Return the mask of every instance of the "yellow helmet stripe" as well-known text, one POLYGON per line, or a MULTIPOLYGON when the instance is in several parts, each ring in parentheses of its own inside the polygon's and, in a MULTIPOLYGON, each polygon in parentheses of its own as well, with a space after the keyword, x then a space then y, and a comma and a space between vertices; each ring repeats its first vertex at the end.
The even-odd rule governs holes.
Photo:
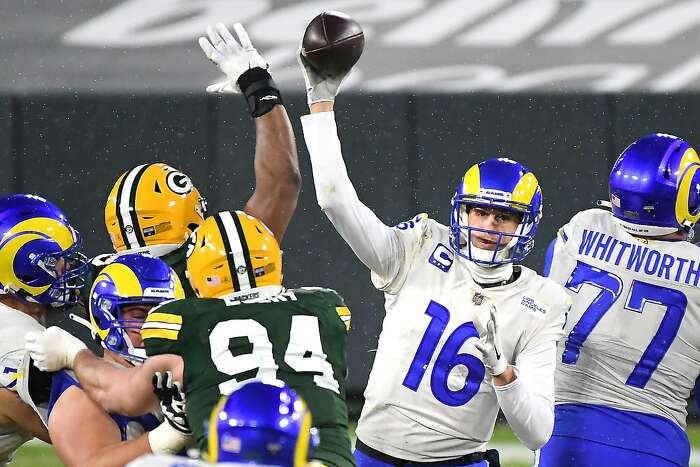
POLYGON ((139 180, 150 164, 143 164, 136 167, 124 175, 117 191, 116 215, 121 233, 128 250, 146 245, 141 230, 135 208, 136 194, 139 180))
POLYGON ((475 163, 465 174, 463 180, 463 192, 469 194, 478 195, 480 191, 480 173, 479 166, 475 163))
POLYGON ((247 240, 240 220, 240 216, 246 216, 248 215, 241 211, 236 211, 235 215, 231 215, 234 222, 238 238, 241 239, 242 255, 245 263, 248 280, 251 288, 256 288, 256 283, 255 276, 250 256, 250 253, 247 240))
POLYGON ((96 285, 103 276, 108 276, 117 287, 117 290, 120 296, 125 297, 142 297, 144 292, 138 277, 131 268, 124 264, 120 263, 112 263, 102 270, 95 282, 96 285))
POLYGON ((678 184, 680 185, 681 181, 680 177, 683 173, 686 168, 691 164, 696 163, 700 163, 700 158, 697 153, 693 148, 688 148, 685 152, 681 159, 679 166, 678 173, 679 178, 678 184))
POLYGON ((312 419, 311 415, 306 406, 306 404, 301 401, 303 405, 302 409, 305 413, 302 421, 298 435, 294 453, 294 467, 304 467, 308 461, 308 453, 310 434, 312 419))
POLYGON ((517 183, 511 195, 512 201, 526 204, 530 204, 539 186, 538 181, 533 173, 527 173, 517 183))
POLYGON ((211 463, 216 463, 218 460, 218 426, 217 419, 227 400, 227 396, 222 396, 214 408, 211 413, 209 422, 208 445, 208 451, 204 456, 205 460, 211 463))
POLYGON ((676 220, 679 225, 686 225, 687 221, 695 224, 700 218, 700 211, 698 214, 694 215, 689 212, 688 203, 691 188, 691 184, 694 175, 700 168, 700 164, 696 163, 687 168, 680 179, 680 182, 676 198, 675 209, 676 220))
POLYGON ((75 237, 73 231, 67 226, 56 219, 41 217, 32 218, 19 222, 7 232, 6 236, 19 232, 34 232, 44 234, 58 243, 61 248, 65 250, 72 246, 75 241, 75 237))
POLYGON ((14 272, 13 262, 18 251, 25 245, 31 241, 39 239, 44 240, 48 236, 37 232, 20 232, 8 240, 5 240, 0 257, 0 283, 5 284, 15 284, 20 285, 22 290, 26 291, 30 296, 37 296, 43 293, 50 288, 50 285, 35 287, 31 287, 26 284, 17 277, 14 272))

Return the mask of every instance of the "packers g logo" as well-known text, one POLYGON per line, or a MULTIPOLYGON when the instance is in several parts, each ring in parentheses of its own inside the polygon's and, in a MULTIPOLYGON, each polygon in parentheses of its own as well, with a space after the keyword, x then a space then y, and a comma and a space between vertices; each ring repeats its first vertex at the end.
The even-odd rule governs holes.
POLYGON ((191 192, 193 188, 193 184, 190 178, 186 175, 181 172, 177 171, 172 171, 167 175, 166 182, 168 187, 175 193, 179 195, 183 195, 187 194, 191 192))

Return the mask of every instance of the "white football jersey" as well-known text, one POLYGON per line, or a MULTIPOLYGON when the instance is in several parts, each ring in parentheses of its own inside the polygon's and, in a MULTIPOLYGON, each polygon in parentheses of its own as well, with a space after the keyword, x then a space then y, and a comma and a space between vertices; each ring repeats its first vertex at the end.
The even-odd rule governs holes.
POLYGON ((638 239, 623 230, 607 210, 593 209, 578 213, 560 230, 553 256, 550 278, 566 287, 574 302, 565 329, 565 337, 559 342, 556 381, 556 403, 587 403, 662 416, 685 428, 686 402, 700 369, 700 248, 688 242, 675 242, 638 239))
POLYGON ((463 259, 455 256, 449 245, 449 228, 420 215, 393 228, 405 255, 398 255, 392 261, 404 260, 389 267, 392 277, 380 277, 373 272, 372 279, 376 287, 385 292, 386 311, 375 360, 365 393, 365 403, 357 428, 358 439, 372 448, 394 457, 421 462, 433 462, 455 458, 484 449, 491 436, 499 409, 497 397, 488 372, 484 367, 480 351, 473 346, 479 337, 477 329, 488 321, 491 303, 496 307, 502 351, 510 363, 515 365, 532 394, 542 395, 553 403, 554 343, 561 335, 569 300, 560 286, 522 266, 519 278, 510 284, 483 289, 473 281, 463 259), (552 352, 542 361, 542 346, 550 346, 552 352))
MULTIPOLYGON (((37 408, 29 396, 28 385, 28 374, 30 359, 24 348, 25 334, 30 331, 40 331, 44 329, 42 325, 29 315, 0 303, 0 386, 15 392, 19 395, 21 399, 39 413, 45 424, 47 419, 46 408, 37 408)), ((24 433, 19 432, 16 426, 0 426, 0 466, 10 462, 17 448, 31 438, 24 433)))

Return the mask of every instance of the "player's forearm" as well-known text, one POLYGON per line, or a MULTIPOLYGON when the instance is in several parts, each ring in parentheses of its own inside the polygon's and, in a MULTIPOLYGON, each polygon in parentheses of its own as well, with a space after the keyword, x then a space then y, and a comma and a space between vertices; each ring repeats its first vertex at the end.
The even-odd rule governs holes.
POLYGON ((554 422, 554 413, 553 402, 545 397, 531 392, 521 378, 517 378, 505 386, 494 386, 499 404, 512 430, 525 446, 532 450, 539 449, 550 439, 554 422))
POLYGON ((150 447, 147 434, 144 434, 135 439, 123 442, 119 442, 105 447, 93 453, 89 457, 80 460, 80 462, 74 464, 75 467, 121 467, 133 460, 143 455, 151 453, 150 447))
POLYGON ((296 207, 301 185, 301 181, 295 140, 290 122, 285 109, 282 105, 276 105, 273 109, 261 117, 255 118, 256 134, 256 143, 255 166, 256 185, 254 194, 246 204, 245 211, 260 218, 273 232, 279 242, 284 234, 296 207))
POLYGON ((103 359, 98 357, 88 350, 83 350, 77 354, 74 363, 74 371, 81 385, 90 398, 102 407, 105 411, 130 416, 137 416, 148 412, 148 407, 139 403, 139 399, 135 397, 131 390, 133 387, 131 374, 129 369, 119 368, 103 359))
POLYGON ((394 253, 396 248, 393 240, 391 229, 378 219, 374 212, 360 201, 349 177, 343 159, 333 114, 326 112, 302 117, 305 140, 310 154, 315 188, 318 203, 338 232, 364 264, 373 271, 382 276, 387 274, 388 260, 394 253))

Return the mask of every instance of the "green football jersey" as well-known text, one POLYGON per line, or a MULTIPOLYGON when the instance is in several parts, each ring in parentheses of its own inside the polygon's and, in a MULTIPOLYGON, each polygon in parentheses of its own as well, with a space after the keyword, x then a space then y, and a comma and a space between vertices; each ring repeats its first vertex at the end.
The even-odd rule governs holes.
MULTIPOLYGON (((104 268, 116 259, 119 255, 115 253, 98 255, 90 259, 88 266, 88 272, 86 276, 85 283, 80 291, 80 301, 81 305, 87 313, 88 307, 88 302, 94 282, 104 268)), ((173 251, 159 258, 171 267, 178 277, 182 285, 186 297, 195 297, 196 295, 192 288, 185 274, 186 268, 186 256, 185 256, 187 244, 186 243, 173 251)))
POLYGON ((345 347, 350 314, 342 299, 334 290, 316 288, 301 288, 286 291, 266 299, 244 300, 189 298, 168 303, 152 310, 142 329, 147 355, 176 354, 184 359, 184 381, 187 398, 187 413, 191 428, 201 449, 206 450, 206 429, 212 410, 222 396, 231 393, 240 382, 254 378, 277 378, 284 381, 304 398, 312 414, 313 424, 319 431, 320 444, 312 456, 330 466, 350 467, 355 465, 347 428, 347 410, 344 384, 347 374, 345 347))

